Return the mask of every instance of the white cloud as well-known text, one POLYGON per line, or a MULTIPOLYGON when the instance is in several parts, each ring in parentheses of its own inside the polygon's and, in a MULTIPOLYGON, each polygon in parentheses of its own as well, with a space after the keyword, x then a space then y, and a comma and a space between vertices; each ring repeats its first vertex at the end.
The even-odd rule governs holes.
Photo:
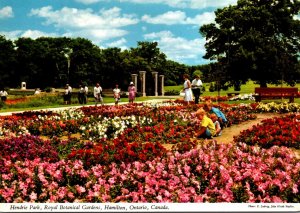
POLYGON ((101 0, 74 0, 77 2, 82 3, 88 5, 88 4, 92 4, 97 3, 103 1, 101 0))
POLYGON ((236 4, 237 2, 237 0, 120 0, 120 2, 126 2, 144 4, 164 4, 172 7, 179 8, 184 8, 201 9, 209 7, 222 7, 226 6, 230 4, 236 4))
POLYGON ((12 31, 0 31, 0 35, 4 35, 7 39, 13 40, 17 39, 21 35, 23 31, 19 30, 16 30, 12 31))
POLYGON ((186 14, 184 12, 180 11, 170 11, 163 14, 159 15, 155 17, 152 17, 148 15, 144 15, 142 18, 142 20, 148 23, 155 24, 162 24, 171 25, 178 24, 182 24, 184 23, 186 18, 186 14))
POLYGON ((48 33, 36 30, 28 30, 24 31, 20 30, 17 30, 13 31, 4 31, 0 32, 0 34, 5 35, 8 39, 15 40, 19 38, 20 37, 26 37, 34 39, 41 37, 57 37, 58 35, 54 33, 48 33))
POLYGON ((12 8, 13 7, 7 6, 0 9, 0 19, 6 18, 10 18, 14 17, 14 14, 12 8))
POLYGON ((176 37, 169 31, 161 31, 161 32, 146 34, 145 33, 144 38, 153 41, 157 41, 160 49, 163 52, 167 55, 169 59, 183 63, 187 63, 188 61, 192 61, 200 63, 200 61, 203 61, 202 57, 205 53, 205 47, 204 49, 205 39, 198 39, 188 40, 184 38, 180 37, 176 37))
POLYGON ((90 29, 84 29, 86 30, 81 30, 68 32, 63 34, 63 36, 70 37, 82 37, 87 38, 94 42, 96 44, 97 44, 111 38, 117 38, 126 35, 128 32, 124 30, 118 29, 94 29, 88 30, 90 29))
POLYGON ((109 47, 117 47, 122 49, 123 50, 128 49, 127 45, 126 47, 127 40, 124 38, 122 38, 118 40, 110 43, 108 43, 104 46, 109 47))
POLYGON ((121 37, 129 32, 119 29, 126 26, 137 24, 139 20, 134 15, 126 14, 121 14, 121 9, 116 7, 107 10, 103 9, 98 12, 94 12, 93 10, 89 9, 82 10, 74 8, 65 7, 59 10, 53 10, 52 6, 48 6, 37 9, 32 9, 30 15, 32 16, 36 16, 47 19, 44 24, 49 25, 53 25, 57 28, 66 30, 69 33, 65 34, 71 37, 81 35, 98 42, 112 38, 121 37))
POLYGON ((148 15, 143 15, 142 20, 148 23, 155 24, 164 24, 168 25, 183 24, 201 25, 210 23, 214 22, 215 16, 216 15, 212 12, 206 12, 202 14, 198 15, 193 18, 187 17, 185 12, 179 11, 170 11, 163 14, 153 17, 152 17, 148 15))
POLYGON ((35 39, 41 37, 57 37, 58 35, 54 33, 46 33, 41 31, 35 30, 28 30, 24 31, 21 35, 21 37, 29 37, 35 39))

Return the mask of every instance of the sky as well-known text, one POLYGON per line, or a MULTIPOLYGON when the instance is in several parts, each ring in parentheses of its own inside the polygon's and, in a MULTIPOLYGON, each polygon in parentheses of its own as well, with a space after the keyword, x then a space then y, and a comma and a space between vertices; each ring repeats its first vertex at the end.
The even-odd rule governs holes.
POLYGON ((204 24, 214 23, 215 16, 214 11, 218 8, 236 4, 237 0, 0 0, 0 35, 4 35, 7 39, 14 40, 20 37, 28 37, 35 39, 42 36, 51 37, 69 37, 73 38, 80 37, 88 39, 101 48, 118 47, 123 50, 137 47, 137 42, 140 41, 158 42, 158 47, 160 51, 166 54, 168 60, 172 60, 187 65, 198 65, 210 63, 202 57, 205 53, 205 40, 199 32, 200 27, 204 24))

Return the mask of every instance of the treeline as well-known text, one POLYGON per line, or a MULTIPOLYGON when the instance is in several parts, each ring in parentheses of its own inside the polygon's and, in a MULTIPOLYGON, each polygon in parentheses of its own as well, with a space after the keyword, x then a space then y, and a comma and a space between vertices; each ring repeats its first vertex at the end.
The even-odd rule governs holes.
POLYGON ((49 37, 41 37, 36 39, 26 38, 20 38, 14 41, 7 39, 4 36, 0 36, 0 77, 1 87, 12 88, 18 88, 24 80, 27 84, 27 88, 41 88, 54 87, 56 88, 63 87, 67 82, 76 87, 81 83, 92 85, 100 81, 102 88, 112 88, 116 82, 122 87, 126 87, 131 79, 131 75, 143 70, 148 72, 157 71, 161 75, 165 75, 165 85, 176 85, 183 83, 182 74, 187 73, 192 74, 195 70, 199 69, 203 66, 189 66, 172 61, 167 59, 166 55, 159 50, 157 42, 138 42, 136 48, 132 48, 128 50, 122 50, 119 48, 110 48, 102 49, 86 39, 82 38, 75 38, 59 37, 55 38, 49 37))

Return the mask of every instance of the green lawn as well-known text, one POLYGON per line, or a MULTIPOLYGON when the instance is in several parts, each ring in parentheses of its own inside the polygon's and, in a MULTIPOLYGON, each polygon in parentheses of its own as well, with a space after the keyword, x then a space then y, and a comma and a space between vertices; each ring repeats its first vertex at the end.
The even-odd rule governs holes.
MULTIPOLYGON (((36 110, 50 108, 54 108, 68 106, 81 106, 78 102, 77 98, 73 97, 73 105, 63 105, 63 99, 60 95, 55 97, 52 97, 36 99, 28 103, 22 103, 12 106, 0 106, 0 112, 8 112, 25 110, 36 110)), ((246 84, 241 86, 241 91, 234 91, 233 86, 226 91, 222 90, 220 92, 216 91, 212 92, 209 91, 209 83, 204 83, 204 87, 207 88, 201 96, 227 96, 227 93, 234 92, 238 92, 241 94, 249 94, 254 92, 254 88, 260 85, 254 84, 251 80, 246 84)), ((165 92, 172 91, 176 94, 169 98, 171 99, 182 98, 178 95, 183 86, 179 85, 180 86, 165 86, 165 92)), ((137 97, 135 101, 145 101, 153 99, 167 98, 162 96, 155 97, 151 97, 137 97)), ((114 103, 113 97, 104 97, 104 104, 114 103)), ((250 103, 254 101, 240 100, 242 101, 228 101, 225 103, 250 103)), ((87 105, 91 105, 95 104, 93 97, 89 97, 87 105)), ((128 97, 122 97, 120 103, 128 103, 128 97)), ((277 101, 276 102, 288 101, 288 99, 280 100, 263 100, 263 102, 277 101)), ((300 103, 300 98, 296 98, 294 103, 300 103)), ((267 85, 270 87, 277 87, 274 85, 267 85)), ((296 87, 300 88, 300 84, 297 84, 296 87)), ((285 84, 284 87, 288 87, 285 84)), ((281 86, 276 86, 279 87, 281 86)))
MULTIPOLYGON (((223 96, 227 96, 227 93, 234 92, 238 92, 241 94, 247 94, 254 93, 254 91, 255 87, 259 87, 259 85, 254 83, 253 81, 249 81, 248 83, 241 86, 241 90, 239 91, 234 91, 234 89, 235 88, 231 87, 226 91, 222 90, 220 92, 216 91, 212 92, 209 91, 209 84, 211 83, 203 83, 206 90, 205 91, 202 95, 205 96, 216 96, 218 95, 223 96)), ((179 91, 184 87, 181 85, 177 86, 165 86, 165 92, 170 91, 178 91, 179 94, 179 91)), ((281 85, 271 85, 271 84, 267 86, 270 87, 281 87, 281 85)), ((298 84, 294 87, 298 87, 300 91, 300 84, 298 84)), ((284 83, 283 87, 290 87, 285 84, 284 83)))

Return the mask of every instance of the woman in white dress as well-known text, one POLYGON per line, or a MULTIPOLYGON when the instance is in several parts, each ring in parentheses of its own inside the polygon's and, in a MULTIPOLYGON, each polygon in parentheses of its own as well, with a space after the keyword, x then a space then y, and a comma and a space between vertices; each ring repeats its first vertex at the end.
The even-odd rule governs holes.
POLYGON ((183 77, 185 81, 183 85, 184 87, 183 92, 184 90, 185 95, 184 97, 184 101, 186 101, 189 105, 190 100, 191 102, 193 98, 192 97, 191 83, 189 79, 188 80, 188 75, 186 74, 184 74, 183 77))

